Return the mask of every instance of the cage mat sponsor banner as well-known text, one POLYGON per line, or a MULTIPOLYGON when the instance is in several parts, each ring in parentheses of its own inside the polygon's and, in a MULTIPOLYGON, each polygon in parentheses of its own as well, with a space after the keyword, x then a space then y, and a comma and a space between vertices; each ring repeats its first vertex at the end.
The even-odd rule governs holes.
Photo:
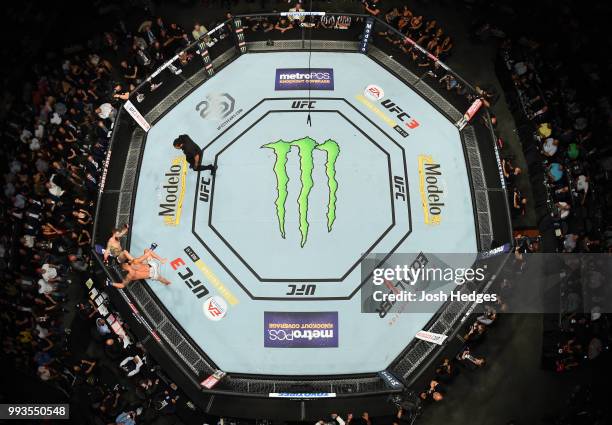
POLYGON ((334 74, 333 69, 329 68, 281 68, 276 69, 275 82, 275 91, 284 90, 334 90, 334 74))
POLYGON ((264 346, 272 348, 319 348, 338 347, 338 312, 264 312, 264 346))

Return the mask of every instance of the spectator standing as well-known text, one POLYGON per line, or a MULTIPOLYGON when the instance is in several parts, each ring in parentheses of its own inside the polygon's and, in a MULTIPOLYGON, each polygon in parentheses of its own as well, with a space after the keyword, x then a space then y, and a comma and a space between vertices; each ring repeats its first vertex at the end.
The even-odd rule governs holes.
POLYGON ((363 0, 362 2, 364 9, 365 13, 369 14, 376 17, 376 16, 380 15, 382 9, 381 1, 379 0, 363 0))

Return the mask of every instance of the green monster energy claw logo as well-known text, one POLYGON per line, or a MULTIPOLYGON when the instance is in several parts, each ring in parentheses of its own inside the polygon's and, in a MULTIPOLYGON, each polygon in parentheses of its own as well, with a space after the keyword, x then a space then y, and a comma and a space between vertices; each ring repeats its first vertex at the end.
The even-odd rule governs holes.
POLYGON ((277 189, 276 210, 281 236, 285 239, 285 207, 288 194, 288 187, 289 179, 286 166, 289 152, 294 146, 298 148, 299 156, 301 189, 297 200, 299 211, 299 226, 301 237, 301 248, 306 244, 309 226, 308 217, 308 201, 310 192, 314 185, 312 174, 314 167, 314 151, 318 150, 326 152, 327 158, 325 167, 329 194, 327 213, 327 224, 328 232, 331 232, 336 216, 336 194, 338 186, 335 165, 340 152, 339 145, 333 140, 329 139, 319 145, 311 137, 305 137, 300 139, 292 141, 281 140, 263 145, 262 148, 273 149, 276 159, 273 169, 277 180, 277 189))

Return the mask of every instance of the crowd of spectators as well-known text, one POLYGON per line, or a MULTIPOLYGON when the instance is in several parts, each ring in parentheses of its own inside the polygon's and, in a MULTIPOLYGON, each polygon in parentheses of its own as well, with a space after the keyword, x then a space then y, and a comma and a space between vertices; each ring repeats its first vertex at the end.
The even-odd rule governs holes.
POLYGON ((254 16, 247 18, 244 25, 248 29, 254 33, 276 33, 275 38, 280 34, 294 34, 291 30, 304 29, 329 29, 348 30, 357 21, 351 15, 339 15, 327 14, 323 16, 307 16, 300 13, 306 11, 302 2, 290 0, 287 5, 291 6, 286 10, 287 14, 282 16, 265 15, 259 16, 254 16))
MULTIPOLYGON (((612 112, 609 82, 604 76, 610 67, 609 58, 601 55, 586 55, 584 47, 601 41, 599 29, 588 20, 582 20, 565 4, 547 16, 551 23, 569 29, 558 39, 550 40, 546 31, 533 36, 517 35, 499 37, 497 74, 504 87, 514 117, 528 168, 529 181, 534 193, 533 205, 539 225, 539 235, 516 234, 515 253, 522 263, 530 260, 523 254, 536 253, 612 253, 612 218, 609 213, 610 197, 606 195, 612 185, 612 153, 608 144, 612 137, 612 112), (568 55, 576 60, 568 61, 568 55)), ((551 331, 555 336, 553 344, 544 344, 545 365, 559 372, 565 372, 596 359, 607 348, 610 338, 610 328, 604 305, 610 290, 604 285, 607 261, 595 262, 594 257, 579 256, 579 268, 566 261, 558 266, 563 272, 559 288, 561 309, 554 319, 551 331)), ((505 157, 503 171, 510 194, 510 205, 516 217, 525 213, 527 200, 517 182, 521 169, 513 165, 513 158, 503 148, 501 153, 505 157)))
MULTIPOLYGON (((556 233, 559 238, 558 250, 565 252, 597 252, 607 247, 600 247, 600 238, 596 231, 604 224, 597 215, 598 202, 593 196, 595 184, 592 180, 593 166, 588 159, 593 132, 586 114, 589 108, 581 105, 576 97, 577 93, 570 85, 569 78, 558 64, 549 65, 536 57, 537 44, 532 42, 513 47, 513 41, 507 38, 500 47, 501 59, 507 68, 516 92, 515 113, 519 114, 524 124, 521 130, 524 150, 532 159, 530 176, 537 183, 546 185, 545 196, 536 201, 536 206, 545 206, 547 211, 554 220, 556 233), (556 85, 544 86, 542 81, 556 81, 556 85), (592 224, 587 227, 584 223, 588 221, 592 224), (540 63, 542 67, 536 67, 535 63, 540 63), (542 76, 547 71, 552 74, 542 76), (540 168, 544 173, 537 173, 540 168)), ((504 160, 504 175, 512 194, 510 203, 515 214, 524 214, 524 206, 527 201, 514 183, 516 176, 521 172, 520 168, 513 166, 511 160, 504 160)), ((598 118, 591 116, 591 120, 598 118)))
MULTIPOLYGON (((383 9, 382 3, 378 0, 363 0, 362 5, 362 12, 379 18, 398 31, 398 34, 379 26, 375 27, 378 37, 383 38, 395 45, 422 68, 433 69, 434 64, 423 51, 415 47, 415 43, 427 50, 429 53, 442 60, 446 60, 451 54, 453 46, 452 38, 444 30, 434 18, 428 19, 412 10, 407 6, 390 8, 389 10, 383 9)), ((257 16, 246 19, 246 28, 253 32, 269 33, 274 32, 282 34, 295 29, 305 28, 346 30, 357 27, 356 24, 362 24, 364 19, 346 14, 327 14, 323 16, 306 16, 298 14, 305 11, 302 1, 291 1, 289 3, 290 7, 286 16, 257 16)))
POLYGON ((383 13, 379 6, 379 0, 364 1, 364 8, 366 12, 378 17, 397 30, 402 35, 389 31, 383 31, 378 34, 397 46, 422 68, 433 68, 434 65, 430 58, 414 45, 414 43, 426 49, 430 54, 443 61, 447 60, 451 54, 453 46, 452 39, 434 18, 426 18, 410 9, 408 5, 393 8, 383 13))
MULTIPOLYGON (((22 99, 15 99, 2 129, 3 137, 10 141, 4 154, 10 159, 3 179, 3 234, 0 246, 1 272, 6 284, 2 286, 2 352, 22 374, 35 373, 40 380, 51 384, 69 396, 77 395, 90 414, 103 422, 130 425, 142 420, 147 421, 160 413, 173 413, 179 395, 178 390, 153 363, 142 346, 116 333, 89 299, 80 299, 76 306, 67 304, 77 295, 82 297, 83 284, 91 274, 90 248, 96 198, 114 122, 121 104, 128 99, 140 101, 164 84, 162 78, 154 78, 134 97, 134 90, 158 67, 208 31, 205 25, 196 20, 190 32, 158 16, 145 21, 131 32, 122 21, 115 30, 104 32, 97 43, 90 43, 88 48, 54 62, 35 65, 35 81, 26 83, 22 99), (94 344, 85 350, 76 348, 71 337, 74 320, 85 323, 94 344)), ((453 43, 434 19, 426 20, 406 8, 395 8, 380 16, 399 31, 441 58, 448 57, 453 43)), ((276 19, 265 17, 247 20, 249 30, 285 32, 297 27, 348 30, 357 21, 349 15, 330 15, 308 19, 298 14, 276 19)), ((442 399, 442 385, 449 384, 457 364, 482 366, 467 346, 455 359, 445 361, 436 372, 436 380, 419 396, 425 401, 442 399)), ((386 38, 415 60, 423 56, 417 49, 394 34, 383 33, 386 38)), ((193 59, 195 53, 182 53, 169 70, 178 76, 182 66, 193 59)), ((201 39, 200 48, 211 47, 228 33, 222 30, 215 35, 201 39)), ((365 13, 379 15, 379 1, 363 3, 365 13)), ((372 423, 365 411, 360 417, 347 416, 346 423, 372 423)), ((289 12, 303 12, 301 1, 290 4, 289 12)), ((396 419, 407 418, 411 413, 400 409, 396 419)))
MULTIPOLYGON (((463 344, 459 350, 452 356, 441 358, 438 363, 425 377, 426 383, 418 392, 409 391, 402 394, 390 397, 390 403, 396 407, 395 413, 384 418, 377 418, 376 423, 413 424, 428 405, 443 402, 448 392, 452 391, 453 383, 459 374, 471 373, 485 367, 487 363, 485 357, 479 354, 486 340, 488 332, 495 327, 498 319, 497 306, 492 303, 484 307, 482 312, 474 315, 474 321, 468 325, 460 336, 463 344)), ((337 425, 353 424, 360 425, 372 425, 369 413, 365 412, 360 416, 351 413, 343 414, 333 413, 330 418, 321 419, 316 425, 324 425, 328 424, 337 425)))
MULTIPOLYGON (((70 397, 77 396, 89 409, 88 413, 103 423, 134 424, 137 417, 144 418, 173 413, 179 396, 178 388, 154 366, 141 345, 117 335, 91 302, 83 299, 84 283, 92 273, 90 251, 97 194, 109 143, 110 134, 119 108, 138 84, 158 66, 208 30, 197 21, 189 35, 175 23, 167 23, 160 17, 146 21, 134 32, 127 31, 124 25, 103 34, 102 44, 53 62, 35 64, 35 81, 25 82, 21 98, 16 97, 3 120, 2 137, 5 142, 3 154, 7 159, 0 198, 2 235, 0 239, 0 273, 3 283, 0 287, 0 328, 3 363, 26 375, 34 375, 70 397), (73 326, 84 323, 91 332, 92 346, 80 347, 74 340, 73 326), (98 357, 88 357, 90 352, 98 353, 98 357)), ((180 73, 180 64, 191 59, 181 56, 173 72, 180 73)), ((164 82, 151 80, 148 90, 155 90, 164 82)), ((202 41, 211 47, 218 39, 210 37, 202 41)))
MULTIPOLYGON (((73 287, 86 281, 91 268, 89 252, 96 197, 110 135, 119 106, 150 73, 209 30, 198 20, 189 31, 158 17, 144 22, 132 32, 122 26, 103 34, 101 45, 53 63, 39 64, 34 71, 37 78, 26 85, 22 99, 15 100, 1 130, 6 143, 4 153, 8 158, 1 199, 3 236, 0 241, 0 272, 5 284, 0 287, 2 353, 23 373, 34 372, 40 380, 53 383, 67 394, 78 390, 92 413, 106 423, 132 425, 140 418, 151 418, 161 413, 173 413, 180 395, 177 386, 167 379, 140 345, 118 337, 88 300, 76 304, 77 319, 86 322, 102 357, 96 358, 72 351, 70 323, 64 322, 72 306, 66 305, 73 287)), ((552 218, 560 252, 612 252, 612 234, 603 194, 608 190, 612 163, 608 146, 612 109, 609 94, 593 96, 583 90, 603 83, 605 67, 594 60, 580 69, 570 68, 562 61, 559 49, 545 50, 533 40, 506 38, 500 46, 500 58, 516 94, 515 113, 522 115, 522 142, 527 155, 534 151, 543 171, 547 212, 552 218)), ((407 38, 444 61, 450 56, 454 43, 435 19, 427 19, 405 7, 383 11, 378 0, 363 1, 363 11, 386 21, 407 39, 386 31, 378 32, 422 67, 435 70, 433 62, 407 38)), ((486 366, 486 359, 476 353, 496 321, 499 306, 489 305, 483 314, 475 318, 462 335, 465 345, 455 357, 443 358, 426 386, 417 394, 421 405, 443 401, 457 374, 486 366)), ((583 315, 573 312, 564 317, 563 340, 558 342, 557 372, 569 371, 602 347, 592 346, 594 328, 599 329, 600 314, 583 315)), ((297 28, 348 29, 357 22, 352 16, 328 15, 316 19, 292 14, 281 18, 262 17, 248 19, 246 25, 252 32, 284 32, 297 28)), ((517 181, 523 171, 510 155, 503 155, 502 169, 510 197, 509 202, 514 218, 524 215, 529 201, 517 181)), ((451 74, 444 74, 438 81, 448 90, 467 96, 467 88, 451 74)), ((331 420, 341 425, 352 423, 372 424, 367 411, 358 416, 333 414, 331 420)), ((541 250, 539 240, 518 235, 516 252, 525 253, 541 250)), ((183 53, 169 71, 180 75, 182 66, 193 59, 193 53, 183 53)), ((201 47, 211 47, 228 33, 222 31, 201 41, 201 47)), ((417 412, 399 408, 396 422, 405 422, 417 412)), ((161 79, 151 79, 146 90, 155 91, 164 83, 161 79)), ((478 90, 488 105, 496 99, 488 90, 478 90)), ((302 2, 292 2, 289 12, 302 12, 302 2)), ((140 102, 146 95, 143 89, 135 99, 140 102)))
MULTIPOLYGON (((434 373, 429 381, 427 386, 420 391, 418 395, 420 400, 419 408, 422 408, 431 403, 435 403, 443 401, 447 392, 452 387, 452 383, 459 373, 473 371, 485 367, 487 363, 484 356, 477 354, 482 343, 486 340, 486 336, 490 329, 494 327, 498 317, 496 304, 487 304, 484 308, 482 313, 475 315, 474 321, 465 328, 461 338, 463 345, 454 357, 444 357, 434 369, 434 373)), ((418 413, 418 409, 413 409, 412 414, 418 413)))
POLYGON ((70 285, 77 285, 88 268, 94 206, 101 170, 108 144, 108 133, 113 120, 114 107, 109 103, 105 87, 112 65, 94 54, 71 58, 53 66, 42 66, 37 70, 38 80, 26 86, 25 103, 13 105, 2 129, 3 139, 8 141, 4 153, 9 159, 7 171, 4 175, 2 199, 3 216, 2 264, 3 286, 2 307, 3 351, 24 369, 34 368, 42 380, 56 379, 62 370, 56 364, 68 348, 65 343, 70 323, 63 323, 66 295, 70 285), (103 119, 102 110, 108 115, 103 119))
MULTIPOLYGON (((559 40, 542 39, 547 33, 543 32, 539 38, 516 35, 499 39, 497 73, 509 99, 529 169, 529 176, 535 191, 543 183, 546 190, 533 201, 539 220, 544 216, 551 216, 558 243, 555 247, 547 246, 546 251, 571 252, 608 252, 612 247, 612 240, 607 239, 610 216, 606 207, 609 201, 604 194, 610 185, 610 149, 607 143, 612 135, 612 111, 609 84, 604 76, 610 65, 607 57, 589 55, 585 58, 583 47, 598 41, 597 30, 573 15, 570 8, 561 7, 550 17, 551 21, 569 27, 572 37, 566 34, 559 40), (575 56, 585 60, 567 61, 567 45, 575 56)), ((511 157, 505 161, 504 175, 512 191, 520 168, 513 166, 511 157)), ((526 199, 517 188, 510 202, 517 214, 522 213, 521 203, 526 199)))
MULTIPOLYGON (((132 98, 141 103, 148 91, 152 92, 158 89, 163 83, 163 79, 160 75, 147 79, 153 72, 178 54, 178 59, 168 65, 168 71, 178 76, 201 50, 184 49, 194 42, 200 40, 197 47, 202 50, 206 50, 228 35, 228 28, 222 26, 214 35, 204 36, 210 31, 199 20, 195 20, 191 30, 186 30, 174 22, 166 23, 161 17, 143 21, 134 32, 104 32, 103 46, 108 53, 109 58, 118 64, 117 71, 119 79, 114 82, 112 98, 125 101, 132 98), (136 94, 132 95, 137 87, 145 81, 145 87, 136 94)), ((216 26, 219 21, 211 20, 209 27, 216 26)), ((230 17, 229 12, 226 17, 230 17)))

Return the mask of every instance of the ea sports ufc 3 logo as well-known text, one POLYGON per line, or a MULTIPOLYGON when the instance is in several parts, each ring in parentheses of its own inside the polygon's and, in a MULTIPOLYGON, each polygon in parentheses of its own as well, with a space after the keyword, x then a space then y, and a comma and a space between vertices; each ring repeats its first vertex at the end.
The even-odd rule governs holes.
POLYGON ((384 96, 384 92, 382 88, 378 86, 372 84, 367 86, 364 92, 365 95, 370 98, 374 100, 379 100, 383 98, 384 96))
POLYGON ((227 304, 223 298, 218 296, 212 296, 205 301, 203 305, 203 309, 205 316, 209 319, 213 321, 218 321, 222 319, 226 315, 228 308, 227 304))
POLYGON ((391 113, 396 116, 397 119, 403 123, 406 128, 411 129, 417 128, 420 124, 417 120, 413 118, 394 102, 388 98, 383 100, 385 94, 383 89, 377 85, 371 84, 366 87, 364 94, 372 100, 380 101, 381 105, 391 113))
POLYGON ((220 94, 212 94, 207 96, 206 99, 197 104, 196 109, 200 114, 201 118, 206 119, 210 119, 219 121, 229 116, 234 111, 235 105, 235 101, 233 97, 227 93, 222 93, 220 94))
POLYGON ((328 195, 327 222, 328 232, 331 232, 336 216, 336 195, 338 184, 336 177, 336 164, 340 151, 338 143, 331 139, 319 144, 313 138, 305 137, 300 139, 289 141, 281 140, 263 145, 262 148, 272 149, 276 157, 273 169, 276 177, 277 187, 276 211, 280 232, 283 240, 286 236, 285 227, 286 203, 288 196, 288 190, 289 176, 287 170, 287 164, 291 148, 297 148, 299 154, 300 176, 301 189, 297 199, 299 212, 299 229, 301 236, 301 247, 304 247, 307 240, 309 225, 308 219, 309 195, 314 185, 313 177, 314 163, 314 155, 317 150, 325 153, 326 157, 325 171, 327 178, 328 195))
POLYGON ((386 100, 381 101, 381 105, 387 109, 391 113, 395 114, 398 119, 403 122, 406 127, 410 129, 414 129, 420 125, 415 119, 410 117, 410 115, 403 111, 403 109, 389 99, 384 99, 386 100), (409 119, 409 122, 404 120, 409 119))

